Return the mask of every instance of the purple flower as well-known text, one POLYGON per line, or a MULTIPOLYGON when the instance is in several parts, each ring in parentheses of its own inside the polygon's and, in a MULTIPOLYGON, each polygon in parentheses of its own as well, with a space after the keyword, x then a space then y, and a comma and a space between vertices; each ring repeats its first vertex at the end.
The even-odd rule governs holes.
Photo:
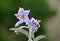
POLYGON ((31 27, 34 29, 38 28, 39 26, 40 28, 39 22, 33 18, 31 18, 31 27))
POLYGON ((23 8, 19 8, 18 13, 14 15, 18 18, 16 19, 20 19, 19 20, 16 24, 15 27, 18 27, 20 23, 27 22, 28 24, 29 20, 28 15, 30 11, 31 10, 24 10, 23 8))

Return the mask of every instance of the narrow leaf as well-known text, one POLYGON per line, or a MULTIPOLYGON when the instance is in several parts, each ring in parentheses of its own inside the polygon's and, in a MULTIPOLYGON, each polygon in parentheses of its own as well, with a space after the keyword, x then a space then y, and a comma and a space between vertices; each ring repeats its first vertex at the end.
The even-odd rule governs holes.
POLYGON ((21 29, 17 30, 17 31, 24 34, 29 38, 29 36, 28 31, 27 31, 23 29, 21 29))
POLYGON ((8 30, 13 30, 14 31, 18 29, 16 28, 11 28, 8 30))
POLYGON ((38 41, 46 37, 47 36, 41 35, 39 36, 34 39, 34 41, 38 41))
POLYGON ((19 32, 23 34, 25 34, 29 39, 29 36, 28 31, 24 30, 25 29, 15 28, 11 28, 8 30, 11 30, 19 32))
POLYGON ((17 29, 28 28, 30 28, 26 26, 22 26, 17 29))

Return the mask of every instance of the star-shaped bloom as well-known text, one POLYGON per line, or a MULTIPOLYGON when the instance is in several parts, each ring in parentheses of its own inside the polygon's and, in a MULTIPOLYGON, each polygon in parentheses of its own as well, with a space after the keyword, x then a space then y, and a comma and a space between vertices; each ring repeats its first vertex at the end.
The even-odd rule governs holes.
POLYGON ((18 18, 16 19, 20 19, 19 20, 16 24, 15 27, 18 27, 20 23, 27 22, 28 24, 29 20, 28 15, 30 11, 31 10, 24 10, 23 8, 19 8, 18 13, 14 15, 18 18))
POLYGON ((31 18, 31 27, 34 29, 38 29, 39 26, 40 28, 39 22, 40 21, 38 21, 33 18, 31 18))

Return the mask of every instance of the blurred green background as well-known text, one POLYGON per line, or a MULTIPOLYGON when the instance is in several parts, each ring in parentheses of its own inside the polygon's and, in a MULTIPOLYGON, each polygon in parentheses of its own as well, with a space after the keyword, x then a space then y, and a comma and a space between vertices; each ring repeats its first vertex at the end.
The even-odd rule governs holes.
MULTIPOLYGON (((37 19, 39 19, 43 22, 39 23, 41 24, 41 26, 35 34, 35 37, 39 35, 45 35, 46 33, 45 27, 44 24, 45 21, 49 19, 48 18, 54 15, 55 15, 55 11, 51 11, 49 7, 45 1, 46 0, 0 0, 0 41, 27 41, 27 37, 23 34, 19 33, 21 34, 17 35, 12 31, 9 31, 9 28, 14 28, 15 24, 18 20, 14 15, 15 14, 18 12, 19 7, 21 7, 25 9, 30 9, 31 11, 29 15, 29 18, 33 17, 37 19)), ((48 38, 44 38, 46 39, 39 40, 42 41, 48 41, 48 38)), ((47 35, 46 34, 46 36, 47 36, 47 35)))

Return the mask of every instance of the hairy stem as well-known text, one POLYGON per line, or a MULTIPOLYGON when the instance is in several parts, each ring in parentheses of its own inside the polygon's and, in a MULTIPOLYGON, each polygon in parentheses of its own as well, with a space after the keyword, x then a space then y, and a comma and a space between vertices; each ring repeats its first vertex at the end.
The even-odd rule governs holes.
POLYGON ((27 41, 33 41, 32 38, 32 28, 30 26, 29 31, 29 40, 27 41))

